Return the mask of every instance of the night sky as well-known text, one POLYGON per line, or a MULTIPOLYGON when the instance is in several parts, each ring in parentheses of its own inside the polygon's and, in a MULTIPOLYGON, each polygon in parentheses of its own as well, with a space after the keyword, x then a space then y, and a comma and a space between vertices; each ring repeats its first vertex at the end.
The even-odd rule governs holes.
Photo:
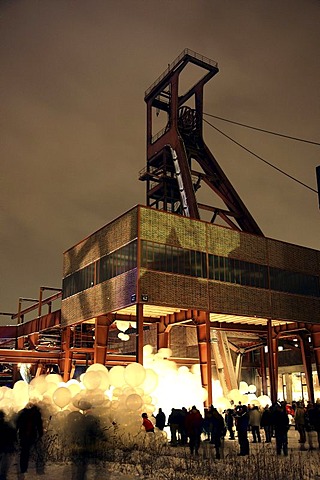
MULTIPOLYGON (((218 62, 220 72, 205 86, 205 112, 264 129, 319 142, 320 108, 319 80, 320 76, 320 2, 316 0, 144 0, 22 0, 0 1, 1 155, 0 198, 0 312, 17 312, 19 297, 38 297, 40 286, 61 287, 63 251, 140 202, 145 205, 145 184, 138 180, 138 173, 146 164, 146 136, 144 92, 186 47, 218 62)), ((205 125, 205 140, 225 173, 266 236, 316 249, 320 248, 320 218, 317 194, 272 169, 205 125)), ((320 165, 320 147, 268 135, 206 117, 212 123, 249 149, 316 190, 315 166, 320 165)), ((215 199, 211 196, 206 202, 214 205, 215 199)), ((8 317, 1 317, 0 322, 8 323, 8 317)))

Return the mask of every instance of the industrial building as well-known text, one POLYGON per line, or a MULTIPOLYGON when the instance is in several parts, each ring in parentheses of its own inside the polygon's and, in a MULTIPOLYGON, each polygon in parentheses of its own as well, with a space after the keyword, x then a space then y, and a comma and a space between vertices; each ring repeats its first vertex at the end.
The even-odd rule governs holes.
MULTIPOLYGON (((320 361, 320 252, 265 237, 205 143, 203 137, 203 92, 205 84, 219 72, 217 63, 186 48, 146 92, 147 118, 147 162, 139 177, 146 185, 146 205, 137 205, 66 251, 63 256, 63 285, 47 298, 44 294, 51 287, 41 287, 39 298, 31 300, 32 306, 23 309, 23 302, 31 299, 20 298, 18 312, 11 316, 17 320, 17 326, 0 327, 1 347, 1 362, 6 365, 32 363, 34 376, 56 365, 66 380, 72 377, 77 366, 86 366, 92 362, 99 362, 109 366, 143 360, 143 345, 150 344, 156 349, 170 347, 175 361, 182 365, 200 364, 202 384, 208 391, 208 404, 212 403, 212 378, 219 380, 225 392, 238 387, 240 379, 256 384, 260 393, 269 394, 274 402, 281 397, 291 402, 294 397, 297 378, 300 383, 297 395, 312 400, 319 395, 320 361), (183 92, 181 78, 191 65, 203 75, 183 92), (199 203, 196 193, 203 185, 210 190, 214 204, 199 203), (52 303, 60 302, 58 310, 53 310, 52 303)), ((17 370, 14 366, 13 373, 16 379, 17 370)))

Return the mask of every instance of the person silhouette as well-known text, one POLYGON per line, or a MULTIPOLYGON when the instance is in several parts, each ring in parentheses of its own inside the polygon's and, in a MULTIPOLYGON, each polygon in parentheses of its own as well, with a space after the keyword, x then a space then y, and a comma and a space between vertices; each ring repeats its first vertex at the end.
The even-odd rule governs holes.
POLYGON ((43 435, 43 423, 40 408, 33 404, 29 404, 18 413, 16 424, 19 442, 20 456, 20 472, 23 476, 27 472, 28 468, 31 448, 34 448, 36 453, 36 471, 40 474, 44 473, 43 451, 42 450, 41 440, 43 435))

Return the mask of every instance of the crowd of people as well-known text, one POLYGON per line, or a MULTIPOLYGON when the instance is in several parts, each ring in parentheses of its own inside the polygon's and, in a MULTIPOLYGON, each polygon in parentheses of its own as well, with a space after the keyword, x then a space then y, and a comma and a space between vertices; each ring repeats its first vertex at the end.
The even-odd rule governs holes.
MULTIPOLYGON (((155 426, 161 430, 168 425, 171 437, 170 444, 174 447, 178 445, 189 445, 191 455, 198 455, 200 445, 202 440, 213 444, 216 452, 216 459, 220 459, 225 435, 229 435, 229 440, 238 440, 239 448, 239 456, 249 455, 250 447, 249 438, 254 443, 262 443, 261 429, 264 429, 264 443, 271 443, 273 436, 275 440, 276 450, 277 455, 288 455, 288 433, 290 426, 289 414, 294 420, 294 427, 299 433, 300 450, 313 450, 318 447, 314 444, 316 439, 320 450, 320 402, 315 403, 293 402, 292 406, 287 405, 286 402, 279 402, 264 408, 253 405, 243 405, 239 403, 226 410, 222 414, 212 405, 204 410, 204 415, 194 406, 188 411, 185 407, 172 409, 167 421, 164 413, 161 408, 155 416, 155 426)), ((147 428, 145 424, 146 431, 153 431, 147 428)))
MULTIPOLYGON (((193 405, 189 410, 185 407, 172 409, 167 419, 161 407, 153 418, 149 419, 147 413, 142 413, 142 426, 148 434, 154 434, 156 428, 163 431, 167 425, 170 430, 170 445, 174 447, 180 445, 189 447, 191 455, 199 455, 200 442, 210 442, 214 447, 216 459, 220 459, 223 454, 224 439, 228 433, 230 440, 237 440, 239 445, 239 456, 249 455, 250 447, 249 439, 253 443, 271 443, 273 437, 275 438, 276 454, 288 456, 288 431, 290 426, 289 415, 294 419, 294 427, 299 435, 300 450, 320 448, 320 402, 314 403, 294 402, 292 406, 287 405, 285 401, 261 408, 255 405, 243 405, 239 403, 221 413, 212 405, 204 410, 204 415, 193 405), (261 436, 261 429, 265 431, 261 436)), ((5 414, 0 410, 0 480, 6 480, 12 454, 18 446, 20 479, 27 472, 31 450, 35 450, 36 470, 38 474, 44 473, 44 460, 42 439, 44 430, 40 408, 34 404, 29 404, 13 418, 6 419, 5 414)), ((99 430, 89 417, 79 414, 76 416, 84 420, 79 425, 79 418, 75 425, 73 443, 75 447, 75 454, 74 463, 77 468, 75 479, 84 478, 87 464, 86 450, 88 446, 88 439, 96 437, 99 430)), ((89 441, 90 452, 94 450, 94 443, 89 441)))

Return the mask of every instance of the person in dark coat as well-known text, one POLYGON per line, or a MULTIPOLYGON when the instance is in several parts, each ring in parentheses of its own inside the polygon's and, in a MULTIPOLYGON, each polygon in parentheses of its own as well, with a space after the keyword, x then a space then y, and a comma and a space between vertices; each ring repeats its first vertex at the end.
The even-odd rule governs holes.
POLYGON ((299 433, 299 443, 301 443, 301 449, 303 449, 306 441, 305 417, 305 412, 306 410, 304 406, 303 402, 299 402, 298 401, 297 406, 295 413, 295 424, 296 428, 299 433))
POLYGON ((313 426, 316 432, 317 432, 318 446, 320 450, 320 403, 317 402, 313 407, 309 409, 309 416, 310 422, 313 426))
POLYGON ((265 443, 270 443, 272 438, 273 429, 272 420, 272 413, 268 405, 267 404, 265 408, 263 411, 261 419, 261 427, 263 427, 265 432, 265 443))
POLYGON ((13 453, 15 449, 16 433, 15 429, 9 422, 5 420, 5 415, 3 411, 0 411, 0 480, 6 480, 10 464, 10 460, 13 453))
POLYGON ((43 454, 41 441, 43 434, 43 423, 40 409, 36 405, 28 404, 25 408, 20 411, 17 418, 16 425, 19 440, 20 456, 20 471, 22 474, 27 473, 31 449, 35 447, 36 455, 36 469, 37 473, 43 473, 44 469, 43 454))
POLYGON ((233 427, 234 427, 234 420, 233 411, 232 409, 228 409, 225 415, 225 420, 227 429, 229 433, 229 440, 233 440, 235 439, 233 427))
POLYGON ((216 459, 220 459, 221 457, 220 449, 222 444, 221 439, 223 439, 224 438, 226 429, 224 420, 222 416, 215 407, 211 406, 211 410, 212 414, 211 419, 212 424, 211 437, 211 443, 214 444, 216 452, 216 459))
POLYGON ((289 422, 289 418, 285 408, 286 407, 279 404, 276 404, 274 409, 272 418, 273 422, 276 440, 276 447, 277 455, 281 455, 282 449, 284 454, 286 457, 288 454, 288 438, 289 422))
POLYGON ((236 407, 235 420, 236 418, 236 429, 238 433, 238 440, 240 448, 239 456, 249 455, 248 427, 249 423, 249 416, 247 408, 245 405, 240 405, 236 407))
POLYGON ((171 412, 168 419, 168 423, 170 428, 171 438, 171 442, 170 442, 172 446, 177 446, 178 440, 178 434, 180 422, 180 414, 178 409, 172 408, 171 412))
POLYGON ((203 429, 203 418, 198 409, 194 405, 187 414, 185 418, 185 424, 187 436, 189 437, 189 443, 190 453, 193 454, 198 455, 200 445, 202 429, 203 429))
POLYGON ((155 418, 156 420, 155 426, 160 430, 163 430, 165 426, 166 418, 165 414, 164 413, 161 408, 159 408, 158 413, 155 418))
POLYGON ((206 437, 205 441, 210 441, 211 439, 212 421, 211 422, 212 418, 211 408, 205 408, 204 410, 203 429, 203 433, 204 433, 206 437))
POLYGON ((315 447, 313 443, 313 432, 317 431, 316 430, 315 427, 312 422, 314 407, 314 405, 310 402, 308 402, 305 413, 305 424, 306 434, 309 446, 309 450, 315 450, 315 447))
POLYGON ((180 440, 180 444, 183 445, 187 445, 188 441, 188 439, 185 426, 185 419, 188 412, 186 408, 184 407, 182 407, 180 411, 180 418, 178 432, 179 430, 180 440))

